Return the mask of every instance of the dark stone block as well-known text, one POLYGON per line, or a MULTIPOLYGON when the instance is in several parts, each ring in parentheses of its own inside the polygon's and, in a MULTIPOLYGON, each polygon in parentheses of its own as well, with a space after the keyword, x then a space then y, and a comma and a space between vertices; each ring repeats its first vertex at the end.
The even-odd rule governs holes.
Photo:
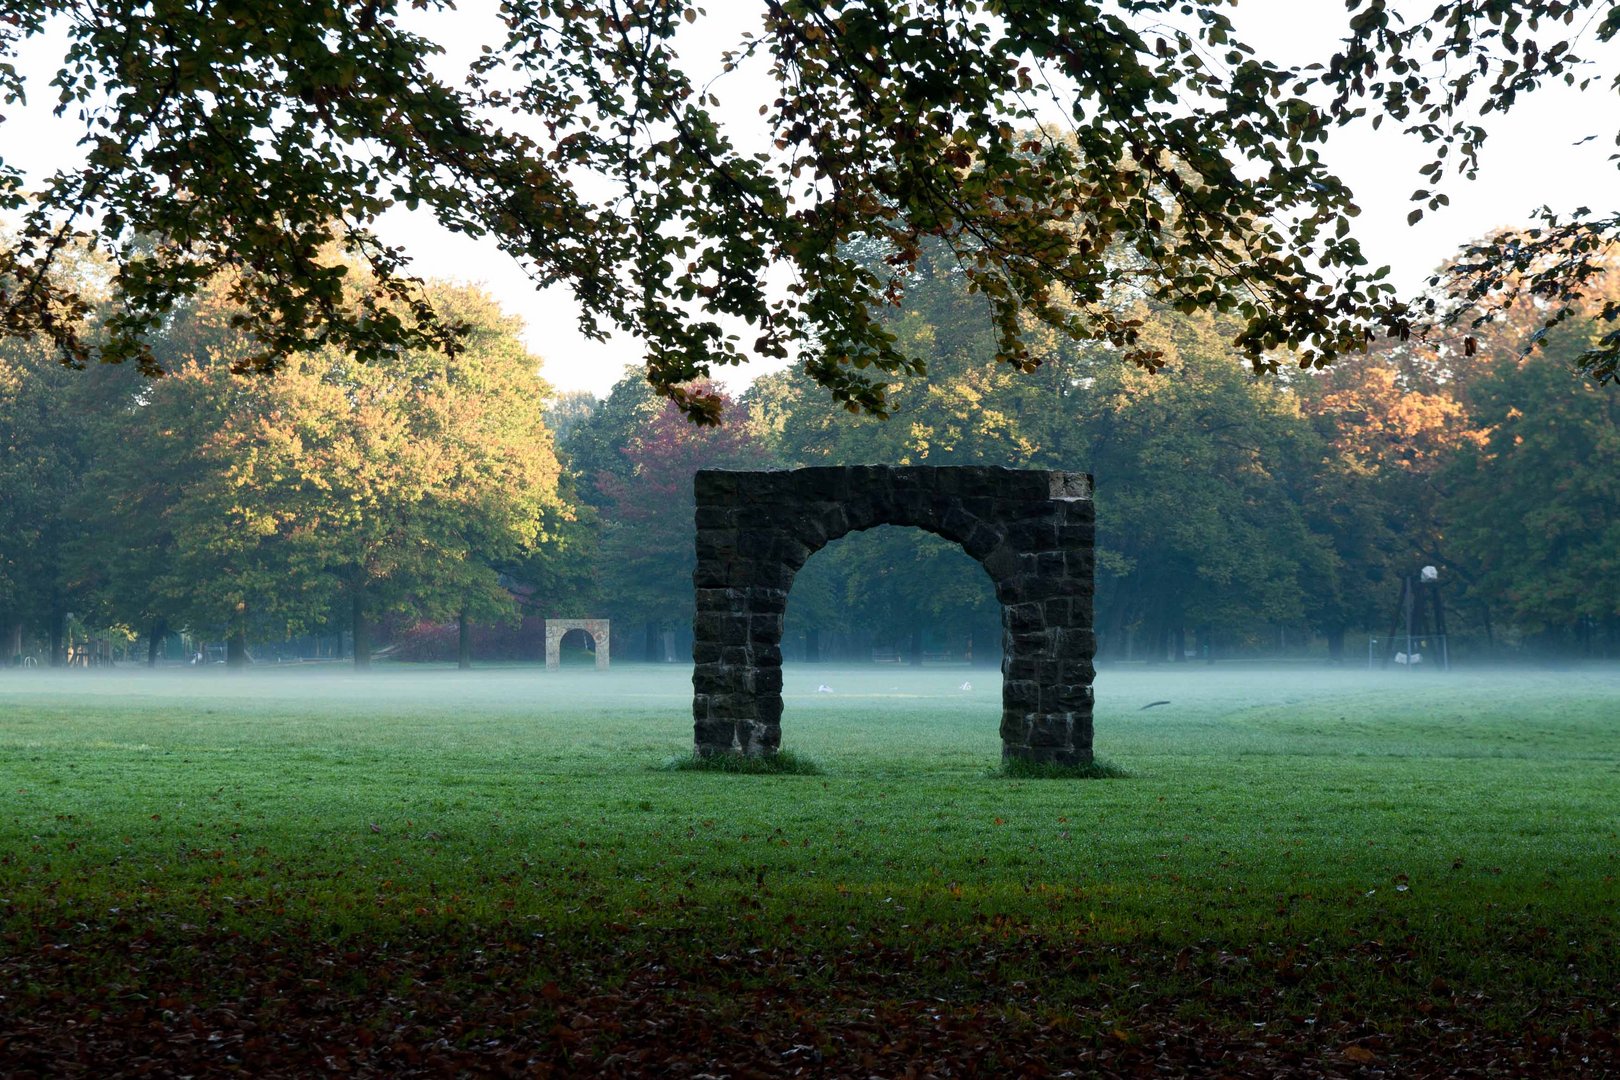
POLYGON ((735 548, 739 556, 752 562, 780 560, 782 554, 781 543, 783 534, 782 530, 756 522, 752 522, 747 526, 738 530, 735 548))
POLYGON ((1067 627, 1072 609, 1072 600, 1068 598, 1042 600, 1041 605, 1044 620, 1047 626, 1060 630, 1067 627))
POLYGON ((1015 640, 1021 634, 1037 630, 1044 630, 1046 625, 1041 605, 1033 603, 1015 604, 1007 609, 1007 616, 1003 624, 1014 636, 1015 640))
POLYGON ((1095 656, 1096 644, 1096 635, 1089 627, 1089 606, 1085 612, 1086 617, 1083 622, 1071 619, 1069 625, 1060 630, 1056 636, 1054 650, 1060 658, 1068 660, 1084 658, 1089 659, 1095 656))
POLYGON ((736 727, 734 722, 727 720, 713 720, 701 718, 694 724, 694 732, 696 747, 701 754, 707 749, 728 752, 732 751, 735 743, 736 727))
POLYGON ((1056 523, 1049 515, 1040 518, 1017 521, 1009 525, 1006 531, 1008 543, 1023 552, 1041 552, 1055 550, 1058 545, 1058 531, 1056 523))
POLYGON ((1095 543, 1095 526, 1089 523, 1083 524, 1066 524, 1059 527, 1058 540, 1059 546, 1066 550, 1091 550, 1095 543))
POLYGON ((948 500, 936 510, 939 534, 963 546, 965 551, 968 542, 975 529, 981 526, 982 522, 964 510, 958 500, 948 500))
POLYGON ((736 529, 740 516, 740 511, 734 507, 711 504, 704 504, 697 507, 694 517, 695 526, 700 532, 706 529, 736 529))
POLYGON ((738 610, 749 610, 756 614, 782 614, 786 611, 789 595, 788 590, 758 587, 739 594, 744 597, 745 607, 738 610))
POLYGON ((694 633, 696 641, 726 645, 745 645, 749 639, 749 616, 744 613, 727 613, 700 611, 694 616, 694 633))
POLYGON ((1027 712, 1008 709, 1004 709, 999 732, 1005 746, 1010 745, 1027 745, 1029 736, 1034 724, 1035 714, 1031 711, 1027 712))
POLYGON ((749 609, 745 594, 741 589, 711 588, 695 588, 694 597, 696 609, 701 612, 741 612, 749 609))
POLYGON ((1030 728, 1027 741, 1031 748, 1069 747, 1072 743, 1071 725, 1065 717, 1043 714, 1037 718, 1030 728))
POLYGON ((1002 543, 981 560, 986 570, 995 581, 1007 580, 1020 575, 1020 564, 1018 554, 1010 544, 1002 543))
POLYGON ((695 693, 703 693, 720 692, 729 687, 732 673, 723 663, 702 662, 694 665, 693 682, 695 693))
MULTIPOLYGON (((1051 698, 1043 697, 1041 707, 1067 712, 1088 711, 1093 707, 1094 691, 1089 682, 1083 683, 1059 684, 1050 688, 1051 698)), ((1094 671, 1088 662, 1064 673, 1067 678, 1094 678, 1094 671)))
POLYGON ((1041 699, 1041 686, 1033 681, 1004 681, 1003 692, 1003 707, 1027 712, 1039 708, 1041 699))
POLYGON ((1025 681, 1033 682, 1038 680, 1040 659, 1038 655, 1022 654, 1017 651, 1015 641, 1015 648, 1004 655, 1002 667, 1004 680, 1025 681))
POLYGON ((786 591, 791 588, 792 581, 797 569, 779 561, 759 561, 750 563, 745 567, 739 567, 735 576, 736 584, 748 586, 754 589, 769 589, 786 591))
POLYGON ((781 740, 780 725, 775 723, 754 723, 747 726, 739 724, 738 735, 742 753, 749 756, 764 756, 775 753, 779 749, 781 740))
POLYGON ((758 475, 719 470, 699 470, 694 477, 694 491, 698 506, 713 505, 727 506, 734 503, 738 492, 739 478, 744 475, 758 475))
POLYGON ((964 550, 972 557, 982 562, 996 550, 1005 544, 1005 536, 1001 530, 983 522, 971 515, 962 515, 976 522, 966 537, 961 543, 964 550))
POLYGON ((797 479, 796 491, 804 501, 841 501, 848 495, 848 470, 843 467, 811 467, 794 471, 797 479))
POLYGON ((1067 564, 1067 554, 1060 551, 1043 551, 1036 556, 1036 576, 1048 579, 1057 579, 1065 577, 1069 574, 1069 568, 1067 564))
POLYGON ((734 578, 734 565, 717 559, 698 560, 693 576, 694 587, 699 589, 716 588, 725 588, 731 585, 734 578))
POLYGON ((997 598, 1004 608, 1018 604, 1046 599, 1052 593, 1047 583, 1014 575, 1008 578, 1000 579, 991 578, 995 584, 997 598))

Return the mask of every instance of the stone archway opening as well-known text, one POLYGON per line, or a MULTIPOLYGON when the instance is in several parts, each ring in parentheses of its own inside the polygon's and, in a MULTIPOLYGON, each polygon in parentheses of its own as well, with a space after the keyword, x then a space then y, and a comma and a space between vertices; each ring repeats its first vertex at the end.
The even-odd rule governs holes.
POLYGON ((560 666, 563 638, 571 633, 577 631, 587 636, 594 646, 595 670, 607 670, 610 665, 610 621, 605 619, 546 619, 545 624, 546 665, 548 670, 558 670, 560 666))
POLYGON ((1003 711, 1000 730, 1004 758, 1078 765, 1092 760, 1094 518, 1090 477, 1085 474, 976 467, 953 468, 854 466, 766 472, 700 471, 695 478, 697 534, 694 635, 694 746, 699 755, 775 753, 781 744, 782 636, 787 601, 795 576, 812 554, 837 537, 883 524, 916 526, 954 542, 982 565, 993 583, 1002 614, 1003 711))
POLYGON ((590 660, 594 663, 595 645, 594 640, 585 630, 576 628, 565 632, 558 641, 559 664, 581 662, 581 654, 588 654, 590 660))
POLYGON ((893 664, 898 668, 951 667, 965 671, 956 682, 988 674, 983 669, 1000 665, 1001 611, 989 573, 957 544, 916 527, 879 525, 831 541, 810 556, 794 577, 784 618, 783 652, 791 688, 794 664, 835 665, 893 664))

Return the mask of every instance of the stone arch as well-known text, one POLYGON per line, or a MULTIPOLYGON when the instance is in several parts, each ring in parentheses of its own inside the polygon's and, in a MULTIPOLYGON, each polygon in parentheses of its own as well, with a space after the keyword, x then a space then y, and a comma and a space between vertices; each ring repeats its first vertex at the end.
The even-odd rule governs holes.
POLYGON ((595 646, 595 670, 605 670, 609 668, 610 654, 610 619, 545 619, 545 632, 546 665, 548 670, 558 670, 560 666, 561 639, 571 630, 580 630, 590 636, 595 646))
POLYGON ((694 635, 694 739, 698 754, 772 754, 779 748, 782 707, 781 641, 788 594, 798 571, 816 550, 850 532, 885 524, 918 527, 956 543, 986 568, 1001 606, 1003 630, 1003 757, 1070 764, 1091 761, 1094 635, 1092 626, 1094 518, 1089 475, 1001 468, 848 466, 764 472, 700 471, 695 478, 697 534, 694 635))

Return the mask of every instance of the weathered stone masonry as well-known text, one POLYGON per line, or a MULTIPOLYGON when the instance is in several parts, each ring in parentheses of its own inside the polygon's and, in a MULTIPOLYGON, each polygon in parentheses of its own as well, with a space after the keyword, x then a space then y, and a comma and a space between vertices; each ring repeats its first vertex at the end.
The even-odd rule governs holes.
POLYGON ((1003 757, 1072 764, 1092 759, 1094 516, 1089 475, 998 468, 848 466, 762 472, 704 471, 697 473, 694 677, 695 750, 700 754, 772 754, 781 746, 781 643, 785 610, 795 575, 814 552, 844 534, 886 524, 918 527, 955 542, 983 565, 993 581, 1003 614, 1003 757))

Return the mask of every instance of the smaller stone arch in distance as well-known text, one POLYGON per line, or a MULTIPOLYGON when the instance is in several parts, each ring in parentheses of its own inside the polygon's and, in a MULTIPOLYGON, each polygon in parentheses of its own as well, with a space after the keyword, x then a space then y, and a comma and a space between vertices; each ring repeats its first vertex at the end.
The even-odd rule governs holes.
POLYGON ((545 657, 547 670, 560 670, 560 643, 565 634, 576 629, 583 631, 591 637, 595 645, 595 670, 607 670, 610 665, 610 619, 545 619, 545 657))
POLYGON ((789 591, 798 571, 816 550, 846 533, 885 524, 919 527, 957 543, 989 573, 1001 606, 1003 630, 1003 757, 1072 765, 1091 762, 1095 636, 1093 626, 1095 528, 1091 478, 1088 474, 986 467, 847 466, 756 472, 705 470, 696 474, 696 545, 694 641, 694 749, 698 755, 771 755, 780 747, 782 706, 781 638, 789 591))

